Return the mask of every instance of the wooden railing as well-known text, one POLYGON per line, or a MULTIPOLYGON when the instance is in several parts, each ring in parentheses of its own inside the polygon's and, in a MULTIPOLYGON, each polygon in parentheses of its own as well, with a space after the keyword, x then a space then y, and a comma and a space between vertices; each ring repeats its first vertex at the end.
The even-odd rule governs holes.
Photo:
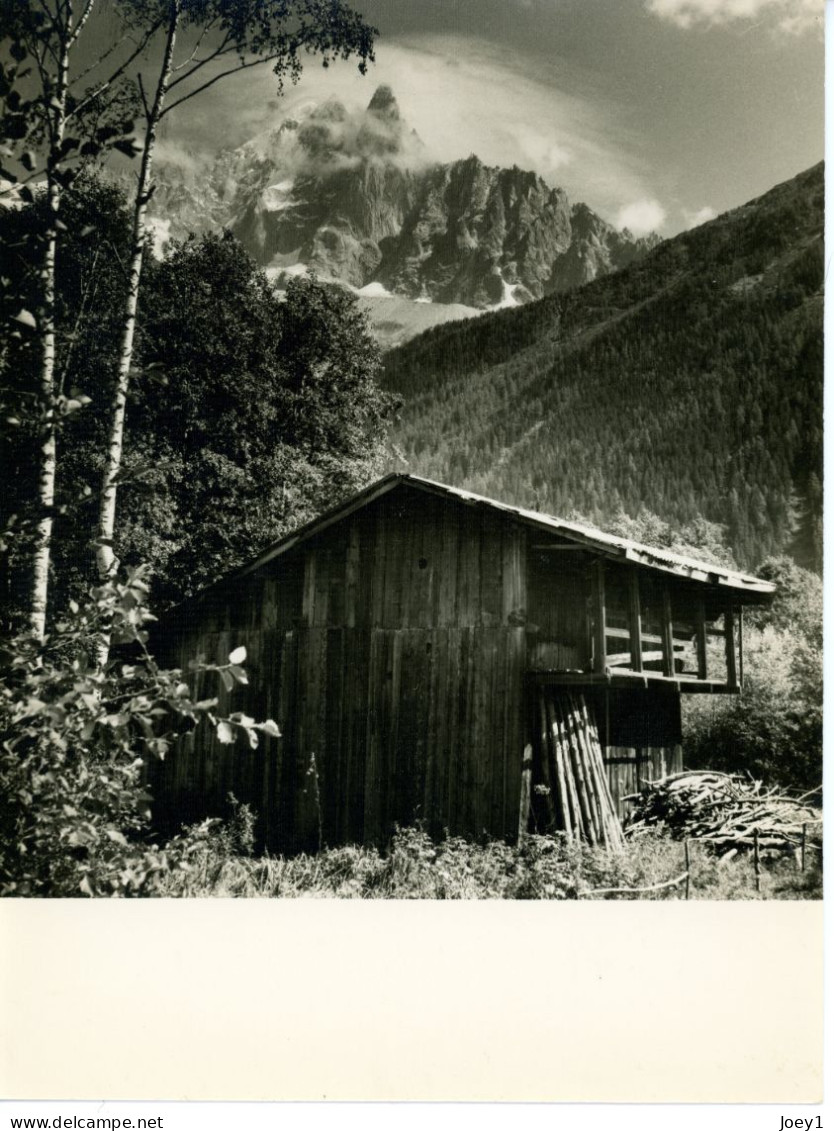
MULTIPOLYGON (((720 626, 708 623, 704 596, 686 594, 687 606, 685 619, 675 618, 674 602, 681 598, 667 581, 658 586, 648 627, 642 598, 639 572, 636 568, 629 571, 624 601, 622 583, 618 585, 612 611, 604 561, 598 560, 592 566, 589 629, 589 650, 591 661, 588 671, 564 671, 564 682, 614 682, 633 685, 635 678, 647 683, 661 681, 670 682, 687 691, 739 691, 743 676, 743 662, 741 609, 727 601, 720 626), (720 671, 711 671, 709 641, 713 638, 724 640, 723 663, 718 662, 720 671)), ((542 674, 559 675, 558 666, 547 668, 540 662, 548 649, 540 642, 541 659, 530 666, 542 674)))

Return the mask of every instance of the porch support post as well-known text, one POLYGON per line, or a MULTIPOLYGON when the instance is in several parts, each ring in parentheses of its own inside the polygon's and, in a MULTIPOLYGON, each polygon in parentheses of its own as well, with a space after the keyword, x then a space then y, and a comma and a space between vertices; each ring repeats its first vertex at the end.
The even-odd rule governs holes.
POLYGON ((724 616, 724 627, 727 674, 727 683, 729 687, 738 688, 738 681, 736 661, 734 623, 734 611, 732 605, 728 603, 724 616))
POLYGON ((743 605, 738 608, 738 683, 740 688, 743 688, 744 673, 743 640, 743 605))
POLYGON ((598 560, 595 567, 595 645, 594 668, 597 673, 604 674, 606 670, 606 614, 604 561, 598 560))
POLYGON ((698 673, 698 678, 705 681, 708 677, 708 668, 705 609, 703 597, 700 597, 697 602, 696 613, 696 642, 698 673))
POLYGON ((639 589, 639 576, 637 570, 632 570, 629 581, 629 622, 631 661, 632 669, 637 672, 643 672, 642 643, 642 620, 639 589))
POLYGON ((663 671, 666 676, 674 676, 674 653, 671 597, 668 585, 664 585, 662 595, 662 624, 661 628, 663 660, 663 671))

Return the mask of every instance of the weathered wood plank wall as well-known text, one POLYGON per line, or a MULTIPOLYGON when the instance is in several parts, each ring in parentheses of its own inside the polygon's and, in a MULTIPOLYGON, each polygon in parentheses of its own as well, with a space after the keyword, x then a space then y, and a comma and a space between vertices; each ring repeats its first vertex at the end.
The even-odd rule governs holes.
MULTIPOLYGON (((187 738, 154 782, 167 821, 223 811, 229 789, 260 813, 259 836, 271 847, 293 851, 318 847, 319 832, 324 843, 385 843, 395 825, 423 821, 431 833, 512 835, 517 823, 520 753, 523 748, 526 592, 526 535, 509 517, 405 491, 372 503, 290 554, 187 606, 175 633, 174 658, 181 667, 197 654, 222 662, 234 646, 246 645, 249 686, 236 688, 231 703, 223 692, 220 707, 276 719, 283 735, 253 752, 241 741, 228 748, 207 732, 187 738)), ((201 693, 209 693, 208 678, 201 679, 201 693)))

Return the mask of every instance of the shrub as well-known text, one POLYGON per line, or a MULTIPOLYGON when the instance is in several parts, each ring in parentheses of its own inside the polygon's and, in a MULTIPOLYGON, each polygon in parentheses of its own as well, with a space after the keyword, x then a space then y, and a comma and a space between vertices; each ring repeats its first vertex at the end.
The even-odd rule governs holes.
POLYGON ((822 674, 821 651, 788 631, 768 625, 761 629, 751 628, 745 635, 745 683, 740 697, 724 697, 720 702, 697 696, 684 707, 684 762, 689 767, 748 773, 770 785, 779 785, 804 791, 819 787, 822 775, 822 674))
MULTIPOLYGON (((177 734, 203 723, 216 726, 221 741, 232 741, 236 729, 246 730, 251 745, 258 745, 258 731, 277 736, 279 730, 271 721, 261 724, 239 713, 222 720, 215 715, 216 698, 195 702, 180 670, 160 670, 148 652, 145 626, 153 618, 147 607, 146 571, 140 566, 122 582, 113 580, 93 590, 83 607, 73 603, 44 644, 19 636, 4 649, 0 678, 0 895, 135 895, 150 892, 162 873, 187 861, 192 842, 177 841, 167 850, 151 843, 149 832, 149 796, 144 787, 146 761, 165 756, 177 734), (105 638, 122 652, 102 666, 95 659, 105 638)), ((236 648, 226 665, 193 665, 194 669, 215 671, 226 684, 247 679, 240 665, 246 650, 236 648)))
POLYGON ((779 585, 773 604, 751 612, 745 620, 744 689, 739 697, 684 697, 684 762, 689 767, 749 773, 766 783, 808 791, 820 785, 822 776, 822 584, 819 577, 782 557, 765 561, 759 572, 779 585))

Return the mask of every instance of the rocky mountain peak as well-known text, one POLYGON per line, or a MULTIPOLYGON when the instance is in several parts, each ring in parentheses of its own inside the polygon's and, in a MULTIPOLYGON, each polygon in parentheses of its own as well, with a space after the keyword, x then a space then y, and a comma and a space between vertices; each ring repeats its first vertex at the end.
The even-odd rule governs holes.
POLYGON ((571 207, 571 217, 572 221, 575 225, 583 230, 590 230, 604 223, 599 216, 590 209, 588 205, 582 202, 578 202, 571 207))
POLYGON ((430 161, 426 148, 404 119, 391 86, 378 85, 365 109, 348 108, 336 99, 305 108, 237 149, 218 154, 197 180, 166 172, 155 198, 158 220, 168 237, 229 226, 256 260, 279 277, 309 270, 360 289, 371 285, 411 299, 481 308, 515 305, 573 286, 625 265, 652 245, 615 229, 584 204, 571 205, 562 189, 553 187, 534 171, 485 165, 476 154, 445 164, 430 161))
POLYGON ((383 84, 377 88, 364 113, 356 141, 357 152, 364 157, 392 158, 396 156, 412 163, 423 158, 422 143, 414 131, 409 132, 407 125, 401 114, 397 101, 390 86, 383 84))
POLYGON ((401 115, 397 101, 392 88, 386 84, 380 84, 374 93, 367 107, 368 112, 383 115, 389 118, 400 119, 401 115))
POLYGON ((341 101, 334 97, 315 107, 309 112, 309 120, 314 121, 322 121, 340 123, 345 121, 348 116, 348 111, 341 101))

